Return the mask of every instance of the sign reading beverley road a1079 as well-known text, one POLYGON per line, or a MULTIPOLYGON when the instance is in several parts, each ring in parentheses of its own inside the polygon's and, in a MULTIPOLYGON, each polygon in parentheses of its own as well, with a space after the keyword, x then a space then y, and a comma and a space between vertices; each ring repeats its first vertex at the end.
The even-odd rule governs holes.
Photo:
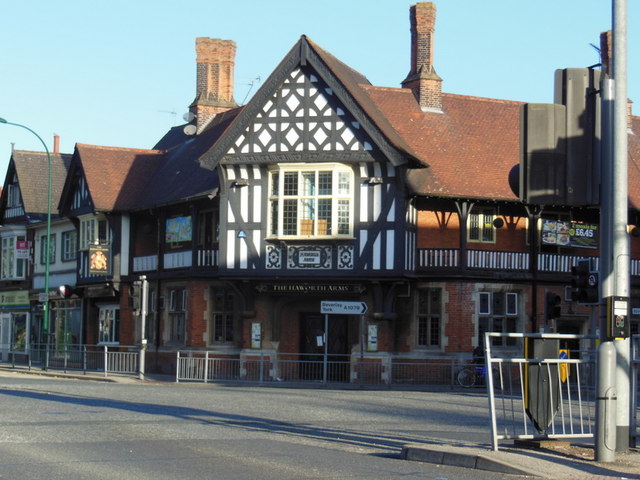
POLYGON ((321 314, 340 314, 363 315, 367 310, 367 304, 364 302, 336 301, 321 301, 321 314))

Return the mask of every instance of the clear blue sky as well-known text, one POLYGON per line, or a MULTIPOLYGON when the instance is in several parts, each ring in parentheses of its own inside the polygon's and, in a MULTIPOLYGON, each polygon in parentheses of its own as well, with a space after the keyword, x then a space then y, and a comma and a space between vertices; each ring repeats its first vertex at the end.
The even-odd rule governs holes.
MULTIPOLYGON (((417 2, 406 0, 241 0, 193 0, 186 2, 158 0, 19 0, 0 0, 2 74, 0 78, 0 117, 32 127, 52 149, 54 132, 61 136, 61 150, 72 154, 75 143, 142 148, 151 148, 167 129, 182 122, 182 117, 195 95, 195 37, 203 36, 237 41, 235 100, 242 104, 264 81, 302 34, 369 78, 374 85, 398 87, 410 68, 409 6, 417 2)), ((611 0, 547 0, 525 1, 503 0, 441 0, 436 2, 435 68, 443 80, 444 92, 531 102, 552 102, 554 70, 558 68, 586 67, 600 62, 597 52, 590 44, 598 45, 600 32, 611 29, 611 0)), ((640 115, 640 1, 628 0, 628 94, 636 103, 634 113, 640 115)), ((0 124, 0 174, 3 181, 13 141, 17 149, 43 150, 36 137, 21 129, 0 124)))

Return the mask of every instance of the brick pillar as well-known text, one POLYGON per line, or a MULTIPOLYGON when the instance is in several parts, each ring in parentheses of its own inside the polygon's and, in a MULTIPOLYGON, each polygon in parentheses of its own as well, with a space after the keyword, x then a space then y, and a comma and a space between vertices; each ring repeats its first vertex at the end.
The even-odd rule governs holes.
POLYGON ((423 110, 441 110, 442 106, 441 97, 441 90, 442 80, 437 74, 433 65, 436 10, 435 5, 431 2, 422 2, 410 7, 411 37, 411 68, 407 77, 402 83, 402 87, 411 89, 423 110))
POLYGON ((196 40, 197 81, 196 88, 196 97, 190 107, 190 111, 196 118, 198 134, 214 115, 228 110, 237 106, 233 98, 236 43, 230 40, 213 39, 199 36, 196 40))

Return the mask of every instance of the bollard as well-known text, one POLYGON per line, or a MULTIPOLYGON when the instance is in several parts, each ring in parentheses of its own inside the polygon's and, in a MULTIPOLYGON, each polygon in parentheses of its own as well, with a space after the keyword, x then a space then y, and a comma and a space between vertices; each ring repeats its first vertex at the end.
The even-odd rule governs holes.
POLYGON ((616 439, 616 404, 617 397, 615 385, 616 372, 616 351, 612 341, 601 342, 601 344, 598 349, 597 368, 596 411, 596 454, 595 458, 597 462, 611 462, 615 461, 616 439))

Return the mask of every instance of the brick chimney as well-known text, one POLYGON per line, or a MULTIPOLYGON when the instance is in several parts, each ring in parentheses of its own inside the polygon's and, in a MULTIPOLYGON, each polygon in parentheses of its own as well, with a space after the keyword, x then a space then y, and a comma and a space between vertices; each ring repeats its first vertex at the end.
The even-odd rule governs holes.
POLYGON ((420 2, 410 7, 411 37, 411 69, 407 77, 402 83, 402 88, 411 88, 423 111, 442 111, 441 92, 442 80, 437 74, 433 65, 436 6, 431 2, 420 2))
POLYGON ((55 134, 54 133, 53 152, 53 153, 57 154, 60 153, 60 139, 59 135, 55 134))
POLYGON ((196 121, 197 133, 200 133, 212 117, 219 113, 226 111, 237 106, 233 96, 234 73, 236 46, 235 41, 198 37, 196 41, 197 83, 196 90, 196 97, 190 107, 190 111, 195 117, 196 121))

